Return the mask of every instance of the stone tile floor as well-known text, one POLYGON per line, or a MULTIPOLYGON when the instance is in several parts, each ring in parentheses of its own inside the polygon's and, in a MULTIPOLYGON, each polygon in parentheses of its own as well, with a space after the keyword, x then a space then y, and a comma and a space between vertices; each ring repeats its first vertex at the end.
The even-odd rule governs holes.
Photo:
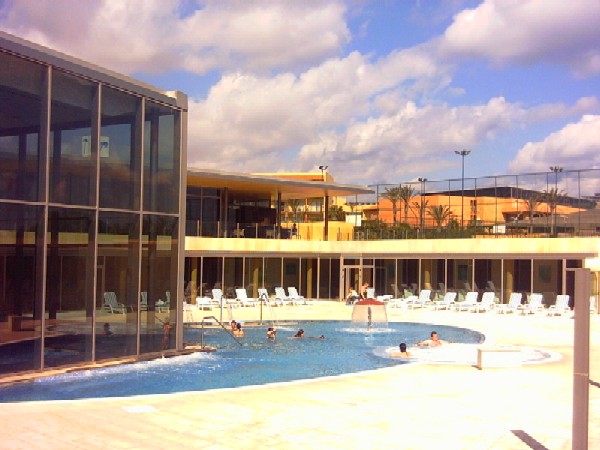
MULTIPOLYGON (((563 357, 559 362, 479 370, 471 366, 415 364, 317 380, 202 392, 113 399, 5 404, 0 406, 0 421, 3 425, 0 449, 137 449, 142 448, 263 449, 474 449, 514 450, 527 449, 571 449, 573 362, 573 321, 570 317, 522 316, 439 311, 390 309, 389 321, 415 321, 436 324, 456 325, 479 330, 495 343, 532 346, 559 352, 563 357)), ((600 447, 600 317, 592 316, 589 424, 589 449, 600 447)), ((313 306, 278 308, 277 319, 350 319, 351 307, 335 302, 324 302, 313 306)), ((237 320, 253 320, 258 313, 254 308, 241 308, 234 313, 237 320)))

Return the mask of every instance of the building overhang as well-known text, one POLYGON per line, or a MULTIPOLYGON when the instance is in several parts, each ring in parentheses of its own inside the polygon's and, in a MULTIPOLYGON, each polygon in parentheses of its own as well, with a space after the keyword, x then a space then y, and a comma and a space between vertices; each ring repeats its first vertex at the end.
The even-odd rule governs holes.
POLYGON ((280 196, 282 200, 294 199, 315 198, 327 196, 345 196, 368 195, 375 193, 372 189, 362 186, 341 184, 324 181, 311 181, 295 179, 289 179, 272 176, 247 174, 188 168, 187 177, 187 186, 208 188, 225 189, 245 195, 252 194, 264 196, 268 196, 272 199, 276 199, 280 196))

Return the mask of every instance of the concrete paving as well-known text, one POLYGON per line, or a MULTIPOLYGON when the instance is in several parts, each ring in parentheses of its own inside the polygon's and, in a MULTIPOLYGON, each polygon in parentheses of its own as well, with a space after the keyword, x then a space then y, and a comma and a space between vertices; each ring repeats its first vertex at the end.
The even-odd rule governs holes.
MULTIPOLYGON (((559 352, 563 357, 559 361, 541 364, 479 370, 469 365, 406 365, 323 379, 211 391, 110 399, 2 404, 0 409, 1 428, 0 449, 134 449, 143 448, 262 449, 474 449, 571 449, 573 365, 573 320, 569 317, 525 316, 482 313, 389 309, 389 321, 411 321, 462 326, 481 331, 494 343, 528 346, 559 352)), ((589 422, 589 449, 600 447, 600 318, 594 314, 591 325, 591 352, 589 422)), ((335 302, 320 302, 312 306, 283 307, 269 312, 279 319, 350 319, 351 307, 335 302)), ((232 313, 237 320, 257 320, 258 308, 239 308, 232 313)))

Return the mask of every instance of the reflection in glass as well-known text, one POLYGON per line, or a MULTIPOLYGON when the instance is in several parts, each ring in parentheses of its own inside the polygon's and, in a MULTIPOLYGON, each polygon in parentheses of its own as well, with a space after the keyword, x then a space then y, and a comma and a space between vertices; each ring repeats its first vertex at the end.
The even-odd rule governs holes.
POLYGON ((95 201, 92 188, 95 184, 95 153, 92 143, 92 134, 91 125, 97 86, 90 82, 59 71, 54 69, 52 82, 50 162, 50 202, 79 205, 93 205, 95 201))
POLYGON ((97 340, 96 349, 96 358, 100 359, 137 354, 137 319, 138 297, 137 285, 139 266, 139 216, 134 214, 111 212, 100 212, 98 226, 97 294, 98 302, 96 306, 96 334, 103 337, 97 340), (110 333, 107 333, 105 327, 109 327, 110 333))
POLYGON ((171 294, 176 291, 177 277, 176 273, 177 261, 177 245, 178 219, 173 217, 148 215, 144 216, 142 232, 143 236, 142 270, 141 279, 141 297, 143 301, 140 305, 141 317, 141 352, 147 352, 158 351, 175 347, 175 338, 173 330, 169 331, 167 323, 174 324, 176 317, 177 302, 175 297, 171 294))
POLYGON ((176 213, 178 209, 180 182, 179 174, 180 162, 180 113, 164 106, 148 101, 146 104, 144 146, 144 210, 171 213, 176 213))
POLYGON ((44 75, 44 66, 4 53, 0 52, 0 66, 7 70, 0 70, 0 198, 37 201, 38 191, 39 153, 38 149, 41 118, 42 101, 41 97, 44 75))
POLYGON ((100 141, 100 207, 127 209, 139 209, 140 153, 141 149, 140 137, 137 132, 138 121, 141 125, 140 113, 141 99, 110 88, 104 87, 102 93, 102 110, 100 141))
POLYGON ((44 342, 46 367, 58 366, 92 360, 92 326, 94 305, 93 300, 94 243, 93 239, 95 218, 93 211, 77 209, 50 208, 48 224, 46 306, 46 333, 44 342))
POLYGON ((0 256, 0 333, 2 337, 0 348, 0 373, 8 373, 39 368, 41 359, 41 298, 36 281, 37 256, 35 251, 41 237, 41 219, 44 210, 40 207, 0 203, 0 241, 2 245, 0 256))

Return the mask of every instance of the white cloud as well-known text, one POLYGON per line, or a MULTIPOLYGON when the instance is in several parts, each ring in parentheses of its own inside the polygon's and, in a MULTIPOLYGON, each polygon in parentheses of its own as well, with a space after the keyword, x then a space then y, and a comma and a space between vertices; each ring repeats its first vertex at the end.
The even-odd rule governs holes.
POLYGON ((36 42, 113 69, 128 73, 139 71, 152 73, 181 69, 200 74, 216 69, 238 69, 265 71, 282 68, 293 69, 304 67, 339 53, 351 37, 344 19, 345 8, 340 1, 316 1, 275 0, 267 2, 252 2, 241 0, 198 1, 199 9, 182 15, 184 2, 180 0, 37 0, 33 2, 6 0, 0 12, 0 24, 5 30, 36 42))
POLYGON ((521 148, 515 158, 509 163, 509 169, 514 173, 522 173, 542 171, 547 171, 549 166, 556 165, 569 169, 594 168, 600 168, 600 115, 584 115, 578 122, 569 124, 548 136, 544 140, 536 142, 529 142, 521 148))
POLYGON ((467 57, 485 58, 497 64, 516 63, 528 65, 538 62, 548 62, 567 65, 578 76, 584 77, 600 74, 600 2, 593 0, 566 1, 562 0, 486 0, 475 8, 464 10, 455 16, 452 24, 448 27, 439 43, 442 54, 450 58, 458 56, 467 57))

